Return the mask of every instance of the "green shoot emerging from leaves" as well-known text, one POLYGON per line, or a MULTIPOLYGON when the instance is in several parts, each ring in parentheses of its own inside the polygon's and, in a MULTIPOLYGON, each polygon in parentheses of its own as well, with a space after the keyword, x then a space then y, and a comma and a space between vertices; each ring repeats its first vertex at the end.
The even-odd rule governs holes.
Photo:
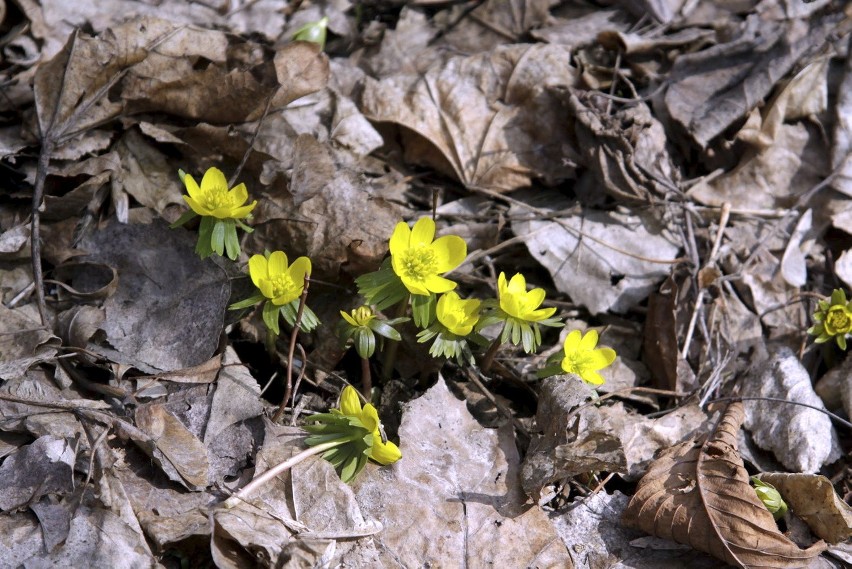
POLYGON ((320 49, 324 49, 326 41, 329 18, 324 17, 318 21, 308 23, 295 32, 293 36, 293 40, 298 41, 304 41, 318 44, 320 49))
POLYGON ((763 481, 756 477, 751 477, 750 479, 753 486, 758 497, 773 516, 776 521, 783 517, 788 510, 788 506, 784 501, 777 489, 772 485, 763 481))
POLYGON ((325 452, 322 456, 333 465, 344 482, 350 482, 364 467, 369 458, 382 465, 388 465, 400 459, 402 455, 398 447, 392 442, 386 440, 375 407, 368 403, 362 407, 357 391, 348 385, 341 394, 339 409, 331 409, 329 413, 314 415, 307 420, 315 424, 304 426, 311 435, 305 441, 310 446, 333 442, 340 442, 337 446, 325 452))
POLYGON ((201 216, 196 253, 203 259, 215 252, 221 256, 226 253, 231 260, 235 260, 241 251, 236 231, 237 226, 249 233, 254 231, 241 221, 251 217, 250 213, 257 204, 256 200, 245 206, 248 196, 246 186, 242 183, 229 190, 224 174, 219 169, 212 167, 205 172, 200 187, 193 177, 180 170, 179 174, 189 194, 183 197, 191 209, 179 218, 171 227, 178 227, 197 216, 201 216))
POLYGON ((847 301, 846 292, 841 289, 835 289, 832 293, 830 300, 826 299, 818 301, 818 308, 813 317, 816 324, 808 330, 809 334, 816 336, 815 343, 823 343, 833 339, 842 350, 846 350, 847 346, 846 340, 852 329, 852 302, 847 301))
MULTIPOLYGON (((305 278, 310 275, 311 263, 307 257, 299 257, 290 266, 285 252, 276 251, 267 255, 254 255, 249 260, 249 276, 259 292, 251 297, 230 306, 231 310, 246 308, 265 301, 262 314, 265 325, 277 336, 281 333, 278 322, 280 314, 291 327, 295 325, 301 295, 304 289, 305 278)), ((301 327, 308 332, 312 331, 319 323, 317 316, 305 305, 302 316, 301 327)))

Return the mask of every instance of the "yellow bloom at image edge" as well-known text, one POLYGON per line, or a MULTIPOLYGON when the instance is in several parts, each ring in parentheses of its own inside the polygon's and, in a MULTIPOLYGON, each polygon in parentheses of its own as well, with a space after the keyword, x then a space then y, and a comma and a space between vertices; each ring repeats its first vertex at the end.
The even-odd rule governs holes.
POLYGON ((369 403, 362 407, 358 394, 353 387, 347 386, 341 394, 340 407, 340 412, 344 415, 352 416, 358 418, 366 428, 372 432, 373 442, 370 458, 383 465, 387 465, 398 461, 402 456, 398 447, 391 441, 383 442, 379 429, 380 421, 375 407, 369 403))
POLYGON ((564 357, 561 363, 562 370, 568 373, 577 375, 584 381, 593 385, 603 385, 604 379, 598 372, 613 363, 616 358, 616 352, 610 348, 596 348, 598 340, 598 332, 592 329, 584 335, 578 330, 573 330, 566 338, 564 342, 564 357))
POLYGON ((304 278, 311 273, 311 261, 306 257, 299 257, 290 266, 285 252, 275 251, 267 258, 262 255, 253 255, 249 260, 249 273, 252 281, 265 297, 271 300, 273 304, 279 306, 287 304, 300 297, 304 288, 304 278))
POLYGON ((248 194, 245 184, 241 183, 229 190, 227 185, 227 181, 222 171, 213 166, 205 172, 200 187, 191 175, 186 174, 183 180, 189 195, 182 197, 197 215, 213 217, 220 219, 243 219, 247 217, 257 204, 256 200, 247 205, 243 205, 248 199, 248 194))

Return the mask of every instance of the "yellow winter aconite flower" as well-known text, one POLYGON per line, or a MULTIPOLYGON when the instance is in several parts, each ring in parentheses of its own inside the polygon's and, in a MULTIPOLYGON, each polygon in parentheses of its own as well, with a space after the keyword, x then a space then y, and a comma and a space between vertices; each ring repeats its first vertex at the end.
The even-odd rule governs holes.
POLYGON ((807 332, 817 337, 814 342, 823 343, 833 339, 841 349, 845 350, 847 346, 846 336, 852 332, 852 302, 848 301, 844 289, 835 289, 832 293, 831 298, 819 301, 817 310, 813 316, 816 323, 807 332))
POLYGON ((340 311, 342 318, 349 324, 354 327, 368 326, 370 321, 375 318, 374 312, 367 306, 361 306, 351 311, 351 315, 344 311, 340 311))
POLYGON ((507 282, 505 273, 501 272, 498 278, 498 293, 500 308, 510 316, 519 320, 530 322, 539 322, 552 316, 556 311, 556 307, 539 309, 545 297, 545 291, 539 287, 527 292, 525 277, 518 272, 507 282))
POLYGON ((315 415, 308 418, 304 428, 311 434, 305 441, 308 446, 324 445, 333 447, 323 453, 323 457, 333 465, 344 482, 350 482, 364 467, 369 458, 383 465, 388 465, 400 459, 402 455, 398 447, 384 437, 376 409, 369 403, 362 407, 358 394, 353 387, 347 386, 340 395, 340 409, 331 409, 329 413, 315 415))
POLYGON ((370 454, 370 458, 381 464, 386 465, 398 461, 401 457, 401 451, 393 442, 384 440, 380 430, 380 422, 377 411, 373 405, 368 403, 362 407, 358 394, 352 386, 346 386, 341 395, 339 414, 359 419, 365 428, 372 433, 372 448, 370 454))
POLYGON ((466 336, 472 332, 473 328, 479 319, 480 313, 481 301, 474 299, 462 300, 456 292, 447 292, 441 296, 437 303, 436 313, 438 321, 451 333, 458 336, 466 336))
POLYGON ((423 217, 416 222, 411 229, 406 222, 398 222, 390 239, 389 246, 393 270, 411 294, 429 296, 432 292, 439 293, 450 291, 456 287, 456 283, 440 275, 458 267, 467 255, 467 246, 462 238, 452 235, 435 239, 435 223, 430 217, 423 217))
POLYGON ((616 352, 610 348, 596 348, 598 341, 598 332, 592 329, 584 335, 577 329, 569 333, 564 342, 564 356, 561 362, 561 367, 564 372, 577 375, 584 381, 593 385, 600 385, 604 383, 604 378, 597 372, 612 364, 616 357, 616 352))
POLYGON ((257 204, 256 200, 250 204, 244 205, 248 198, 248 194, 245 184, 241 183, 229 190, 226 179, 222 171, 212 166, 205 172, 200 187, 190 174, 183 175, 183 181, 189 195, 182 197, 197 215, 214 217, 218 219, 243 219, 247 217, 257 204))
POLYGON ((279 306, 287 304, 299 298, 303 291, 305 276, 311 273, 311 261, 306 257, 299 257, 289 267, 286 254, 281 251, 275 251, 267 258, 262 255, 253 255, 249 260, 249 272, 252 281, 265 297, 271 300, 274 305, 279 306))

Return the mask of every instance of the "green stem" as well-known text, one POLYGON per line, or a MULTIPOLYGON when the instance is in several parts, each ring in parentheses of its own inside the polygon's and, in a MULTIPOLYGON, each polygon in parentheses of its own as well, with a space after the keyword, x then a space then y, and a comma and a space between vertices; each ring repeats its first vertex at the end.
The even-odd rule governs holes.
POLYGON ((361 358, 362 387, 362 392, 367 402, 371 402, 372 380, 371 375, 370 362, 368 358, 361 358))
POLYGON ((265 348, 270 359, 270 361, 275 361, 275 357, 276 347, 275 345, 277 336, 271 329, 267 328, 266 332, 265 343, 265 348))
POLYGON ((228 509, 232 508, 242 501, 246 501, 251 494, 260 487, 289 469, 311 456, 319 454, 350 441, 346 440, 336 440, 320 444, 310 448, 271 468, 258 477, 254 479, 237 493, 224 502, 224 506, 228 509))
MULTIPOLYGON (((481 372, 485 374, 489 372, 493 364, 493 362, 497 352, 502 344, 501 340, 503 331, 502 328, 482 358, 480 365, 481 372)), ((505 323, 503 328, 504 330, 506 325, 505 323)))
MULTIPOLYGON (((391 379, 395 363, 399 342, 385 342, 384 356, 382 368, 381 379, 386 382, 391 379)), ((395 318, 400 318, 404 316, 408 307, 409 299, 410 295, 406 294, 402 301, 398 304, 395 318)))

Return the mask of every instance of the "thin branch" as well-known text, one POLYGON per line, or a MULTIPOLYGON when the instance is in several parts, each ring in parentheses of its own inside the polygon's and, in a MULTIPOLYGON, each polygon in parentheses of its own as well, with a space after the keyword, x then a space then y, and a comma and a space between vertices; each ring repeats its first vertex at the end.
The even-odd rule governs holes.
MULTIPOLYGON (((304 284, 293 329, 290 340, 288 355, 286 375, 286 387, 284 397, 278 409, 273 418, 273 422, 277 423, 281 418, 285 410, 287 404, 293 392, 292 371, 295 352, 295 348, 303 314, 310 282, 307 273, 304 278, 304 284)), ((304 360, 302 365, 304 368, 304 360)))

